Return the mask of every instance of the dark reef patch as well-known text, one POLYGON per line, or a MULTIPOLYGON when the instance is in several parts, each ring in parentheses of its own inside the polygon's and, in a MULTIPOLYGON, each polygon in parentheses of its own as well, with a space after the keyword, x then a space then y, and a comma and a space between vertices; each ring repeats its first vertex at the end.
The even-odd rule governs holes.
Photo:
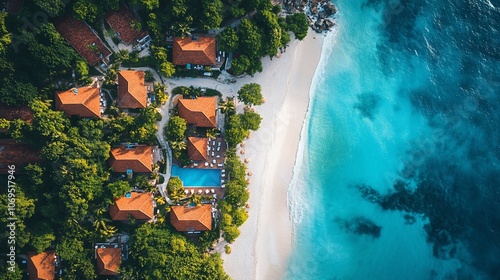
POLYGON ((337 219, 336 222, 340 224, 346 231, 358 235, 368 235, 374 238, 380 237, 382 227, 378 226, 372 221, 367 218, 363 217, 356 217, 349 220, 337 219))
POLYGON ((358 101, 354 106, 354 108, 358 110, 363 116, 371 120, 373 119, 377 106, 380 101, 380 97, 377 95, 373 93, 367 92, 368 93, 363 93, 357 96, 358 101))

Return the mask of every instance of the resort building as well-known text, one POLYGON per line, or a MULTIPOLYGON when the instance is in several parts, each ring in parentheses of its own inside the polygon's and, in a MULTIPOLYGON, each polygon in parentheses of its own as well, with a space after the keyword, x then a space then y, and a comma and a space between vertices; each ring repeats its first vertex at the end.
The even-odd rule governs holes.
POLYGON ((139 109, 146 108, 147 106, 148 89, 145 83, 145 75, 144 71, 125 70, 119 72, 118 77, 118 91, 117 102, 118 108, 127 109, 139 109))
POLYGON ((39 279, 47 280, 51 280, 56 279, 56 267, 57 259, 55 251, 45 251, 39 254, 35 252, 29 252, 28 255, 28 262, 27 262, 29 277, 30 280, 41 280, 39 279))
POLYGON ((116 33, 116 34, 125 45, 131 45, 135 46, 137 50, 141 50, 148 47, 151 41, 151 39, 147 31, 142 30, 137 19, 135 19, 129 9, 123 4, 121 4, 118 10, 108 12, 105 17, 105 20, 108 24, 116 33), (138 25, 134 26, 134 23, 138 25))
MULTIPOLYGON (((17 119, 20 119, 28 123, 31 123, 33 119, 33 115, 29 107, 27 106, 8 106, 0 104, 0 119, 5 119, 9 121, 13 121, 17 119)), ((9 130, 7 129, 1 129, 0 127, 0 132, 6 132, 9 130)))
POLYGON ((137 220, 144 220, 142 221, 151 220, 154 216, 154 209, 153 196, 151 193, 147 193, 129 192, 125 196, 115 200, 115 203, 109 207, 109 213, 113 221, 128 221, 130 216, 137 220))
POLYGON ((8 1, 3 1, 3 11, 4 11, 10 14, 15 13, 19 11, 23 8, 24 4, 24 0, 6 0, 8 1))
POLYGON ((211 66, 216 65, 217 61, 216 52, 216 39, 213 37, 202 37, 190 36, 192 37, 178 38, 174 38, 173 43, 173 64, 178 65, 202 65, 211 66))
POLYGON ((23 143, 19 143, 12 139, 0 139, 0 174, 7 174, 9 170, 9 165, 16 165, 16 174, 21 173, 23 169, 22 167, 32 163, 32 164, 43 161, 40 155, 40 151, 31 149, 29 146, 23 143))
POLYGON ((180 117, 184 118, 189 125, 193 125, 197 127, 210 128, 217 128, 217 99, 214 95, 213 97, 199 97, 195 99, 179 99, 177 106, 178 108, 178 113, 180 117))
POLYGON ((64 112, 68 117, 75 116, 86 118, 100 118, 101 114, 100 97, 100 89, 92 87, 82 87, 80 88, 75 88, 57 93, 56 92, 55 101, 56 109, 64 112))
POLYGON ((108 163, 114 172, 126 172, 127 174, 138 173, 152 173, 153 157, 153 146, 135 145, 137 146, 123 146, 111 149, 111 156, 108 163))
POLYGON ((200 206, 172 206, 170 214, 170 219, 171 223, 177 231, 191 233, 197 233, 203 231, 207 231, 212 229, 212 208, 210 204, 205 204, 200 206))
POLYGON ((209 139, 207 138, 193 137, 188 137, 187 146, 187 150, 188 158, 193 161, 206 161, 208 158, 208 143, 209 139))
POLYGON ((90 66, 99 66, 104 67, 108 65, 111 52, 105 45, 94 30, 84 21, 75 19, 72 15, 68 15, 55 22, 55 28, 68 42, 85 60, 90 66))
POLYGON ((118 272, 122 259, 122 249, 117 246, 116 248, 112 247, 113 248, 102 246, 103 248, 100 247, 96 248, 95 253, 98 275, 106 275, 111 276, 120 274, 118 272))

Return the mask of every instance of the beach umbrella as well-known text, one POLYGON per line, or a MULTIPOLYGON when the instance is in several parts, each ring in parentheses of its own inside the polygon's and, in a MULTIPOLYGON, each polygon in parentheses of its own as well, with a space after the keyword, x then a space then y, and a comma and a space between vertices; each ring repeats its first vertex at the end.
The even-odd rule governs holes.
POLYGON ((244 141, 240 143, 241 148, 242 147, 245 147, 246 146, 246 142, 244 141))
POLYGON ((245 206, 246 208, 250 208, 250 204, 248 203, 246 203, 245 206))
POLYGON ((241 155, 242 153, 242 155, 246 153, 246 152, 243 148, 240 152, 241 155))
POLYGON ((247 179, 246 182, 248 184, 250 184, 251 180, 250 182, 250 179, 247 179))
POLYGON ((206 194, 209 194, 210 191, 207 189, 205 191, 206 194))
POLYGON ((251 161, 247 158, 245 158, 244 162, 247 163, 249 163, 251 161))
POLYGON ((252 176, 253 174, 250 170, 247 174, 248 176, 252 176))

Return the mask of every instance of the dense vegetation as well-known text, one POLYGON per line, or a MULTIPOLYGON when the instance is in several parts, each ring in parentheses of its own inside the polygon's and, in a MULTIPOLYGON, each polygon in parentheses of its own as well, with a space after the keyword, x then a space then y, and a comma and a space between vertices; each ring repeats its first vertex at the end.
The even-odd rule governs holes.
MULTIPOLYGON (((234 147, 260 125, 261 117, 249 107, 241 114, 235 114, 234 101, 221 102, 220 109, 227 117, 226 136, 231 147, 228 151, 226 163, 230 181, 226 184, 227 196, 218 205, 222 213, 222 224, 214 230, 203 234, 198 247, 164 224, 167 208, 163 207, 156 224, 139 225, 132 220, 128 224, 112 222, 107 211, 114 198, 120 197, 134 186, 147 191, 154 189, 145 177, 121 178, 112 175, 107 164, 110 148, 119 143, 156 144, 156 123, 162 117, 153 106, 138 111, 136 116, 120 113, 117 107, 109 107, 109 118, 95 120, 68 118, 61 112, 53 111, 53 104, 45 100, 51 100, 56 91, 90 84, 89 75, 98 75, 56 31, 53 23, 61 16, 71 12, 77 19, 83 19, 99 32, 103 18, 107 11, 119 9, 120 0, 34 0, 25 2, 22 10, 14 14, 0 13, 0 101, 7 105, 29 105, 34 115, 33 122, 0 120, 0 127, 9 129, 2 137, 15 139, 39 150, 43 161, 23 167, 24 175, 16 176, 16 200, 17 210, 16 249, 18 254, 34 251, 41 252, 49 248, 55 249, 63 261, 64 279, 96 279, 93 244, 104 241, 117 232, 131 233, 130 258, 122 264, 123 279, 228 279, 222 268, 222 262, 217 254, 207 255, 203 253, 219 236, 219 230, 224 231, 224 238, 231 243, 239 234, 238 228, 249 217, 244 208, 248 197, 245 165, 239 161, 234 147)), ((137 52, 128 53, 121 51, 113 55, 112 64, 105 74, 105 88, 116 93, 115 80, 120 67, 149 66, 167 78, 175 74, 177 70, 170 61, 171 53, 165 45, 166 36, 185 36, 193 32, 205 32, 242 18, 237 28, 226 28, 219 36, 220 50, 235 52, 232 72, 237 75, 245 73, 253 74, 262 70, 261 56, 275 56, 280 47, 285 47, 291 39, 287 31, 293 31, 299 40, 305 36, 303 17, 293 16, 285 19, 277 16, 281 9, 272 6, 270 0, 174 0, 170 1, 148 0, 130 0, 124 2, 141 16, 142 21, 134 22, 135 27, 148 29, 153 39, 150 57, 139 58, 137 52)), ((175 157, 181 157, 185 152, 185 138, 187 127, 184 120, 174 116, 169 120, 166 135, 175 157)), ((259 86, 251 83, 240 90, 238 98, 248 106, 260 105, 263 101, 259 86)), ((173 179, 168 182, 168 192, 174 199, 182 197, 182 186, 173 179)), ((165 86, 155 82, 156 105, 166 102, 165 86)), ((7 213, 7 195, 3 189, 0 193, 0 211, 7 213)), ((2 261, 0 279, 19 279, 20 272, 5 275, 2 261)), ((191 96, 200 96, 200 89, 189 89, 185 92, 191 96)), ((221 95, 216 91, 206 90, 205 95, 221 95)), ((6 252, 7 242, 2 242, 0 249, 6 252)), ((207 135, 216 135, 217 131, 206 131, 207 135)), ((2 215, 0 221, 7 222, 6 217, 2 215)), ((164 204, 159 197, 158 204, 164 204)))

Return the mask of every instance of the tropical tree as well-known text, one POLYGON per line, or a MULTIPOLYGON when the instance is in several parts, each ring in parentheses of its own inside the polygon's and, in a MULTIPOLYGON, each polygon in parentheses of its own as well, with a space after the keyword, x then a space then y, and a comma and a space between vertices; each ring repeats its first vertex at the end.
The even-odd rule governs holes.
POLYGON ((259 114, 252 111, 245 111, 241 116, 240 118, 242 127, 245 129, 256 131, 260 126, 260 125, 262 118, 259 114))
POLYGON ((263 102, 263 97, 261 91, 261 86, 258 84, 254 83, 250 83, 242 86, 238 91, 238 100, 243 102, 246 106, 261 105, 263 102))
POLYGON ((171 117, 168 123, 165 131, 167 139, 170 141, 179 141, 184 139, 184 136, 187 129, 187 122, 182 118, 178 116, 174 116, 172 117, 171 117))
POLYGON ((307 18, 305 14, 303 13, 295 13, 297 14, 290 15, 286 17, 286 21, 287 25, 289 31, 292 31, 297 39, 301 40, 305 38, 307 34, 308 28, 307 18))
POLYGON ((177 201, 184 196, 184 188, 181 180, 177 177, 172 177, 169 181, 167 187, 168 194, 169 196, 172 200, 177 201))
POLYGON ((221 112, 221 113, 230 115, 235 113, 235 106, 234 101, 230 100, 228 100, 224 102, 222 100, 219 104, 219 108, 221 112))
POLYGON ((220 50, 223 50, 229 52, 233 52, 237 50, 238 48, 239 42, 239 38, 237 33, 236 30, 230 27, 226 27, 223 32, 221 32, 218 36, 218 46, 220 50))

